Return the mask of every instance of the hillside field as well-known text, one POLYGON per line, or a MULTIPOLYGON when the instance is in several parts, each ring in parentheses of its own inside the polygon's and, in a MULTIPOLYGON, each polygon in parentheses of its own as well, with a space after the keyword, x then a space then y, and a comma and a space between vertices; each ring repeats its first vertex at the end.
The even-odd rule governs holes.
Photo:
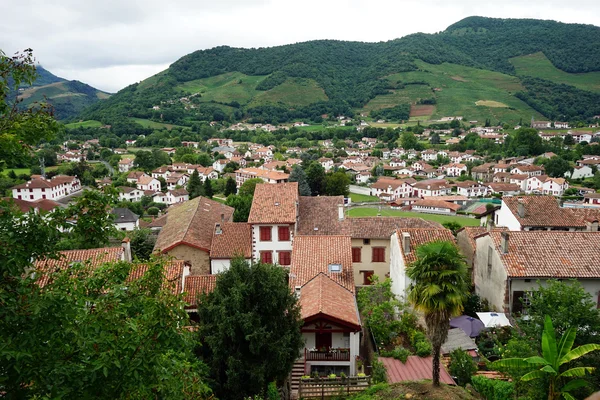
MULTIPOLYGON (((442 224, 446 222, 454 222, 458 223, 462 226, 479 226, 481 222, 477 219, 459 216, 450 216, 431 214, 394 210, 387 208, 382 208, 381 213, 381 217, 415 217, 433 221, 442 224)), ((379 212, 377 208, 354 208, 347 211, 349 217, 358 217, 377 216, 378 212, 379 212)))

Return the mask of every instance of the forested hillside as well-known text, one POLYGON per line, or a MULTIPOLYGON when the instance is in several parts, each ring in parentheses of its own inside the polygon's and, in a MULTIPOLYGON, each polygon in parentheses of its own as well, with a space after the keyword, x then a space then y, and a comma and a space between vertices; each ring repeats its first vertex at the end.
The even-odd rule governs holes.
POLYGON ((582 78, 577 73, 600 71, 600 28, 595 26, 559 23, 551 21, 498 19, 470 17, 451 25, 447 30, 436 34, 415 34, 386 42, 370 43, 323 40, 267 48, 245 49, 223 46, 194 52, 181 58, 160 74, 123 89, 109 100, 90 107, 79 118, 106 122, 127 116, 189 126, 196 121, 249 119, 256 122, 285 122, 300 118, 318 122, 322 114, 332 115, 375 111, 375 115, 405 115, 383 109, 400 106, 404 109, 412 105, 431 104, 429 118, 451 110, 472 118, 491 118, 517 121, 535 110, 548 118, 562 113, 574 119, 587 119, 591 113, 577 111, 577 107, 567 107, 570 111, 565 113, 558 97, 544 95, 543 102, 535 92, 540 85, 523 80, 498 89, 495 93, 483 93, 478 98, 477 87, 494 86, 498 76, 508 83, 517 73, 511 59, 537 53, 542 54, 562 73, 561 80, 529 73, 532 77, 546 79, 558 85, 576 81, 580 89, 589 80, 597 80, 600 75, 592 74, 582 78), (451 71, 457 66, 470 67, 471 76, 454 76, 451 71), (423 76, 417 81, 407 79, 411 72, 430 72, 435 69, 435 73, 423 76), (406 84, 423 84, 421 92, 405 93, 406 84), (370 107, 369 103, 383 98, 385 107, 370 107), (459 94, 451 98, 440 94, 447 88, 459 94), (489 75, 474 73, 475 69, 489 71, 489 75), (442 66, 424 70, 423 65, 442 66), (444 75, 452 78, 454 82, 445 82, 444 75), (396 75, 400 78, 395 81, 388 78, 396 75), (385 102, 397 95, 397 101, 385 102), (506 108, 499 114, 496 108, 506 108), (439 82, 447 86, 438 87, 439 82))

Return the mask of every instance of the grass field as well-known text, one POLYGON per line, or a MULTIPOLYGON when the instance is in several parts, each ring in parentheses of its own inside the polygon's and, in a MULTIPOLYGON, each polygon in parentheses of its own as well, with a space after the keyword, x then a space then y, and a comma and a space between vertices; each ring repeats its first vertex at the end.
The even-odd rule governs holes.
MULTIPOLYGON (((416 217, 437 222, 441 224, 448 222, 455 222, 463 226, 479 226, 481 222, 477 219, 458 216, 449 216, 430 214, 411 212, 387 209, 381 209, 381 217, 416 217)), ((354 217, 377 216, 378 212, 379 212, 377 208, 355 208, 348 210, 348 217, 354 217)))
POLYGON ((577 74, 565 72, 556 68, 546 56, 541 52, 513 58, 509 60, 515 68, 517 75, 537 77, 559 83, 571 85, 584 90, 600 92, 600 72, 581 73, 577 74))
POLYGON ((311 79, 297 78, 288 78, 285 82, 267 91, 262 91, 253 98, 250 105, 257 105, 269 103, 282 103, 286 105, 305 106, 320 101, 325 101, 328 99, 323 89, 319 86, 317 82, 311 79))
POLYGON ((103 125, 100 121, 92 120, 88 120, 84 121, 66 124, 64 125, 68 128, 72 128, 85 127, 95 128, 103 126, 103 125))
POLYGON ((351 198, 352 203, 369 202, 379 202, 380 200, 378 197, 354 193, 350 193, 349 197, 351 198))
POLYGON ((231 72, 207 78, 199 79, 183 83, 177 86, 177 89, 181 89, 191 94, 196 93, 201 93, 201 101, 205 102, 214 101, 227 103, 235 101, 241 104, 246 104, 252 100, 255 96, 262 92, 255 89, 256 85, 266 78, 266 76, 249 76, 239 72, 231 72))
MULTIPOLYGON (((12 169, 7 169, 2 171, 2 175, 7 176, 10 170, 14 171, 17 176, 23 174, 27 174, 28 176, 31 172, 30 173, 30 168, 16 168, 12 169)), ((46 167, 46 171, 50 171, 54 170, 58 168, 57 166, 52 166, 50 167, 46 167)))
POLYGON ((516 92, 523 89, 518 77, 490 71, 446 63, 438 65, 430 64, 416 60, 419 70, 394 74, 386 78, 393 83, 402 82, 414 82, 419 81, 426 82, 431 86, 421 85, 408 85, 401 92, 397 91, 392 95, 381 95, 374 98, 363 108, 357 111, 363 112, 383 106, 388 107, 395 105, 394 101, 403 102, 410 101, 413 105, 421 98, 435 97, 437 103, 430 116, 418 115, 418 119, 436 120, 446 116, 462 116, 467 120, 474 120, 483 121, 489 118, 495 123, 499 121, 514 123, 518 123, 520 119, 529 120, 533 117, 543 119, 542 115, 514 96, 516 92))
POLYGON ((185 127, 171 124, 155 122, 147 119, 144 119, 131 117, 128 119, 130 119, 146 128, 160 129, 165 128, 169 130, 173 128, 174 127, 178 127, 183 128, 185 127))

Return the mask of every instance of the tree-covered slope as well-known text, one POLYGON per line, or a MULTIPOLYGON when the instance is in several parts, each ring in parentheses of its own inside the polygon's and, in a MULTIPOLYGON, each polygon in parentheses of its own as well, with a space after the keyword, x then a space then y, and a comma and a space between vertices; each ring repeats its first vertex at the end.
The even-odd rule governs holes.
MULTIPOLYGON (((141 83, 127 87, 105 102, 95 104, 82 114, 80 118, 106 121, 125 116, 162 120, 171 123, 189 125, 192 121, 228 119, 233 121, 248 118, 260 122, 283 122, 295 118, 308 118, 317 122, 321 115, 363 109, 372 100, 382 96, 390 98, 403 83, 387 80, 390 75, 420 70, 420 61, 433 65, 457 65, 516 75, 515 66, 508 60, 535 53, 543 53, 553 65, 565 73, 600 71, 600 55, 595 49, 600 48, 600 28, 595 26, 558 23, 553 21, 500 19, 469 17, 436 34, 415 34, 386 42, 370 43, 322 40, 265 48, 242 49, 223 46, 191 53, 176 61, 165 71, 141 83)), ((506 89, 500 97, 512 96, 518 105, 533 101, 529 91, 532 85, 520 85, 521 96, 517 99, 515 90, 506 89)), ((508 103, 502 99, 488 98, 480 99, 483 103, 471 104, 473 96, 464 96, 469 102, 464 108, 467 114, 470 107, 483 104, 508 103)), ((529 113, 532 107, 538 110, 547 110, 553 107, 529 104, 517 111, 529 113)), ((508 118, 517 119, 518 113, 511 113, 513 106, 508 106, 508 118)), ((443 102, 445 97, 434 93, 430 96, 443 102)), ((488 84, 485 77, 479 77, 481 87, 488 84)), ((422 82, 434 89, 436 82, 422 82)), ((457 111, 459 115, 462 104, 458 104, 457 111)), ((411 99, 414 105, 420 99, 411 99)), ((585 118, 582 114, 573 118, 585 118)), ((555 101, 547 97, 545 101, 555 101)))

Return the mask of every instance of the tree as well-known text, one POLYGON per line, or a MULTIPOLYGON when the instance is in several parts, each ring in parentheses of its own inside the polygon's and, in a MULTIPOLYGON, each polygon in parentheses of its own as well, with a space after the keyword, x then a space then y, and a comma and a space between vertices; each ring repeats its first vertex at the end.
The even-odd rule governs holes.
POLYGON ((458 230, 462 228, 462 225, 456 222, 450 221, 449 221, 442 224, 445 228, 450 230, 456 236, 458 230))
POLYGON ((280 267, 261 263, 250 264, 241 258, 232 260, 230 268, 218 277, 214 291, 200 297, 198 304, 199 325, 199 337, 202 344, 202 357, 209 367, 214 386, 215 394, 222 399, 238 399, 259 394, 264 394, 270 382, 276 381, 281 382, 287 378, 303 344, 300 330, 302 323, 298 301, 287 284, 287 272, 280 267))
POLYGON ((231 177, 228 177, 226 181, 225 187, 224 194, 226 197, 232 194, 236 194, 237 192, 237 188, 235 180, 231 177))
POLYGON ((566 172, 572 172, 573 168, 568 161, 563 158, 558 156, 555 156, 548 160, 544 164, 545 170, 548 175, 555 178, 564 177, 566 172))
POLYGON ((418 139, 416 137, 413 133, 408 131, 404 131, 401 136, 400 139, 400 143, 403 149, 407 150, 410 149, 418 149, 419 147, 418 139))
POLYGON ((325 170, 320 163, 316 162, 312 162, 306 169, 307 180, 311 190, 313 196, 324 194, 325 186, 325 170))
POLYGON ((440 144, 440 136, 437 132, 433 132, 430 136, 430 143, 433 144, 440 144))
POLYGON ((299 196, 311 196, 311 189, 309 185, 307 180, 307 176, 305 172, 299 165, 295 165, 292 170, 289 177, 289 182, 298 182, 299 192, 299 196))
POLYGON ((327 195, 332 196, 340 196, 338 195, 349 196, 349 191, 350 179, 346 173, 341 171, 332 173, 326 176, 325 187, 325 191, 327 195))
POLYGON ((205 167, 212 165, 212 159, 209 154, 205 153, 200 153, 197 157, 197 163, 205 167))
POLYGON ((188 182, 187 189, 188 194, 190 199, 196 198, 202 194, 202 183, 197 170, 194 170, 188 182))
POLYGON ((575 141, 572 135, 568 134, 564 137, 563 145, 570 146, 575 144, 575 141))
POLYGON ((470 354, 459 348, 450 353, 451 360, 449 366, 449 371, 452 376, 455 377, 458 385, 463 386, 471 382, 471 378, 478 369, 477 365, 470 354))
POLYGON ((137 228, 129 233, 130 242, 132 253, 134 257, 140 260, 148 260, 151 255, 156 241, 156 237, 152 234, 151 230, 144 228, 137 228))
POLYGON ((233 219, 234 222, 247 222, 252 204, 253 196, 249 195, 242 195, 238 194, 236 195, 229 195, 226 200, 225 204, 233 208, 234 208, 233 219))
POLYGON ((265 182, 260 178, 250 178, 252 179, 247 179, 240 187, 238 190, 238 194, 241 196, 253 196, 257 184, 262 184, 265 182))
POLYGON ((429 337, 432 343, 433 351, 433 386, 439 386, 440 372, 440 352, 441 346, 447 338, 450 316, 461 314, 468 289, 467 267, 461 254, 458 249, 453 243, 445 241, 435 241, 419 246, 416 250, 416 260, 408 266, 406 273, 413 283, 409 286, 408 299, 416 309, 424 313, 429 337))
POLYGON ((568 400, 576 400, 569 392, 582 387, 587 386, 588 382, 583 379, 575 379, 560 387, 565 378, 581 378, 594 371, 594 367, 574 367, 566 370, 562 367, 573 361, 578 359, 589 353, 600 349, 600 344, 588 344, 580 346, 574 349, 572 348, 576 338, 577 329, 573 327, 567 329, 557 343, 555 331, 550 317, 546 316, 544 322, 544 329, 542 335, 542 357, 536 356, 525 358, 507 358, 496 361, 491 364, 495 367, 535 369, 522 376, 521 380, 526 382, 538 379, 547 380, 549 384, 548 391, 548 400, 557 400, 562 397, 568 400))
POLYGON ((204 182, 203 184, 203 188, 204 196, 208 198, 212 199, 213 195, 214 194, 212 185, 211 180, 207 177, 204 182))

